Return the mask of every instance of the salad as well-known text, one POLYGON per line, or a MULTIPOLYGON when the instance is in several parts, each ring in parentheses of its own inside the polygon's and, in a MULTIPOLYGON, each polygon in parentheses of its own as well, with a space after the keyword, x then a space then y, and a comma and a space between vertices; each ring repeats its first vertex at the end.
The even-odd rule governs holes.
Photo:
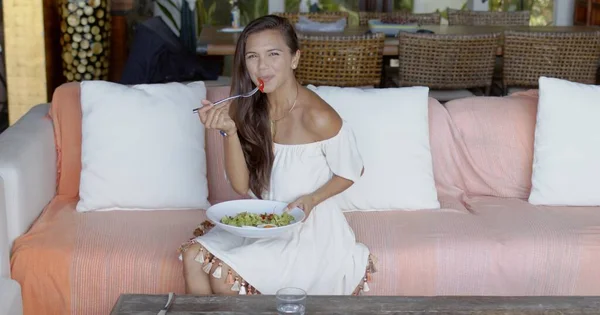
POLYGON ((286 212, 281 214, 267 213, 259 214, 246 212, 242 212, 232 216, 225 216, 221 218, 221 223, 225 224, 239 227, 246 226, 261 227, 266 228, 279 227, 283 226, 288 225, 294 221, 294 217, 286 212))

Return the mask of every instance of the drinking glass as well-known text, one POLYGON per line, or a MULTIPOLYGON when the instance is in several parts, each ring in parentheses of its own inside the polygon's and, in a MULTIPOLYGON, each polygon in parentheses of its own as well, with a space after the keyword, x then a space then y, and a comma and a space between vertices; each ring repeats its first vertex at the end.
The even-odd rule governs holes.
POLYGON ((298 315, 304 315, 305 311, 306 293, 305 291, 299 288, 293 288, 282 288, 276 292, 277 308, 278 314, 283 315, 287 315, 291 314, 298 315))

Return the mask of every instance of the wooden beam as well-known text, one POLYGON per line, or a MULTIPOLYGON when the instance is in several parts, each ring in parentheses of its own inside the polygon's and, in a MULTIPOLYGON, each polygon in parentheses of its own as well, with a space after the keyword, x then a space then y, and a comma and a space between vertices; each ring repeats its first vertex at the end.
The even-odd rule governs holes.
POLYGON ((58 0, 43 0, 44 6, 44 33, 46 61, 47 96, 50 101, 54 90, 65 81, 62 71, 62 49, 60 43, 61 32, 60 29, 60 17, 58 13, 58 0))
POLYGON ((38 104, 48 102, 48 82, 46 74, 46 48, 44 26, 44 6, 43 0, 3 0, 3 11, 5 34, 5 52, 8 100, 9 108, 9 121, 11 125, 26 113, 32 107, 38 104))

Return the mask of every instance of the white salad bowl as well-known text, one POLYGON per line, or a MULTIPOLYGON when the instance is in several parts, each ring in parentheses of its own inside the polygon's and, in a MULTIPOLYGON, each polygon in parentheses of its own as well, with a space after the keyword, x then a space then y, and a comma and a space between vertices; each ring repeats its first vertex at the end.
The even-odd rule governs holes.
POLYGON ((305 218, 305 214, 303 210, 296 207, 287 212, 294 217, 293 221, 288 225, 279 227, 272 227, 268 228, 248 226, 239 227, 221 223, 221 219, 226 216, 234 216, 239 213, 246 212, 260 214, 282 214, 287 204, 282 202, 266 200, 252 199, 242 199, 229 201, 216 204, 208 208, 206 213, 209 220, 219 227, 235 235, 250 238, 267 238, 276 237, 288 231, 297 227, 305 218))

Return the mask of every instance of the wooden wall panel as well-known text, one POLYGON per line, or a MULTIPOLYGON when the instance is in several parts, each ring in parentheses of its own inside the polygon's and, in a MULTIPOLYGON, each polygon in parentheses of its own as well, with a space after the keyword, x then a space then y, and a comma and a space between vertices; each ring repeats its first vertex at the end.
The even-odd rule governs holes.
POLYGON ((575 2, 574 15, 574 25, 595 25, 600 25, 600 0, 578 0, 575 2), (588 23, 588 17, 589 19, 589 24, 588 23))
POLYGON ((44 0, 3 0, 3 11, 5 34, 5 50, 7 85, 9 108, 9 123, 13 124, 33 106, 48 101, 48 90, 46 72, 46 54, 44 24, 44 0))
POLYGON ((109 75, 109 81, 116 82, 120 80, 125 64, 128 55, 127 38, 128 33, 126 17, 122 15, 112 15, 111 20, 111 49, 109 75))
POLYGON ((46 68, 47 88, 48 100, 51 100, 53 92, 58 86, 65 82, 62 72, 62 61, 61 56, 62 52, 60 44, 60 18, 58 13, 57 0, 43 0, 44 8, 44 26, 46 55, 46 68))
MULTIPOLYGON (((3 0, 3 16, 4 20, 7 90, 9 106, 9 121, 11 125, 24 115, 30 108, 38 104, 49 102, 55 89, 66 81, 62 73, 62 66, 60 40, 60 20, 57 7, 57 0, 3 0)), ((112 0, 111 7, 113 13, 112 22, 113 37, 111 33, 111 63, 109 81, 119 81, 127 55, 126 41, 127 37, 127 25, 125 14, 133 8, 134 0, 112 0)))
POLYGON ((109 77, 109 81, 117 82, 120 80, 126 61, 129 52, 128 45, 128 35, 129 31, 126 16, 130 11, 135 9, 135 0, 111 0, 111 7, 112 18, 111 23, 111 53, 109 77))
POLYGON ((114 12, 119 12, 128 11, 132 9, 134 5, 135 1, 136 0, 112 0, 111 3, 111 10, 114 12))

